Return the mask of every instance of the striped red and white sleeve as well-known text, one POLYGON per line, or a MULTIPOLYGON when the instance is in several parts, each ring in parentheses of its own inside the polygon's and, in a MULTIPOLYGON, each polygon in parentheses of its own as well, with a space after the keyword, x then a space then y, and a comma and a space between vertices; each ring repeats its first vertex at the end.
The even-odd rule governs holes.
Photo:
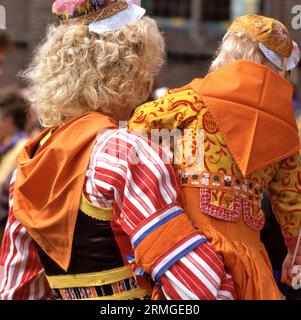
POLYGON ((223 299, 235 299, 234 284, 231 276, 226 274, 221 257, 214 252, 206 237, 193 227, 181 206, 180 187, 172 165, 164 162, 162 150, 141 137, 123 130, 105 132, 95 145, 93 159, 90 165, 91 188, 99 193, 94 199, 112 199, 117 220, 124 230, 130 237, 136 261, 138 254, 141 259, 138 266, 151 275, 153 279, 159 283, 167 299, 200 299, 204 300, 223 299), (171 243, 169 250, 164 247, 167 237, 176 235, 177 221, 190 224, 189 228, 195 230, 181 238, 177 243, 171 243), (151 255, 152 250, 156 253, 151 255))
MULTIPOLYGON (((86 189, 91 191, 90 201, 97 202, 103 206, 114 205, 118 221, 131 238, 133 247, 137 251, 158 230, 178 218, 186 216, 180 205, 179 195, 180 191, 177 179, 171 166, 164 164, 160 156, 160 150, 152 149, 146 141, 136 136, 120 130, 114 132, 110 131, 100 136, 94 149, 87 175, 86 189)), ((197 232, 193 232, 160 255, 152 264, 149 272, 155 280, 160 282, 164 293, 167 299, 233 299, 235 295, 232 278, 226 274, 220 257, 214 253, 206 238, 197 232)), ((50 290, 41 264, 33 242, 23 226, 14 217, 11 209, 0 255, 0 263, 3 267, 3 278, 0 284, 0 299, 6 300, 19 299, 42 299, 51 298, 50 290)), ((14 176, 11 187, 11 195, 13 194, 14 176)), ((10 196, 10 209, 14 201, 10 196)), ((160 247, 160 242, 156 242, 156 246, 160 247)))
POLYGON ((0 263, 2 271, 0 282, 0 300, 43 300, 51 297, 50 290, 45 274, 33 242, 26 230, 15 218, 12 211, 13 201, 13 191, 16 172, 15 172, 11 181, 10 189, 9 208, 10 206, 9 216, 2 243, 2 246, 0 252, 0 263))

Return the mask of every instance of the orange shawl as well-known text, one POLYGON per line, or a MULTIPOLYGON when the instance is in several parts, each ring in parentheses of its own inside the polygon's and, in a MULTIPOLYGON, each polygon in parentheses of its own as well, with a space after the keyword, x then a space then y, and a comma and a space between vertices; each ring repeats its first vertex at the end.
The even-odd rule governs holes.
POLYGON ((24 225, 31 236, 48 255, 67 272, 71 256, 73 237, 82 190, 89 161, 99 131, 117 126, 113 120, 99 113, 94 112, 85 114, 69 122, 56 130, 36 153, 41 140, 48 134, 51 129, 47 129, 40 135, 28 143, 17 158, 17 165, 18 171, 14 191, 14 202, 13 209, 15 217, 24 225))
POLYGON ((240 61, 225 66, 209 74, 203 79, 195 79, 191 84, 192 88, 203 98, 207 108, 217 123, 233 158, 244 176, 248 175, 268 165, 282 160, 297 153, 300 148, 300 144, 296 122, 293 110, 292 101, 293 88, 289 82, 266 66, 249 61, 240 61))

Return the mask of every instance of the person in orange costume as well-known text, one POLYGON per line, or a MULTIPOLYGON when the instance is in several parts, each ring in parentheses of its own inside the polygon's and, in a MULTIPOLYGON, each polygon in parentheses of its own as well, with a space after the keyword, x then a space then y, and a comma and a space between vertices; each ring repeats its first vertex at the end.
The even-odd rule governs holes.
MULTIPOLYGON (((226 34, 208 75, 203 79, 196 79, 182 88, 171 90, 163 97, 138 108, 129 123, 129 128, 133 130, 170 129, 192 130, 193 144, 195 161, 204 153, 204 164, 200 161, 191 162, 185 155, 182 162, 177 167, 182 184, 185 209, 195 224, 203 230, 214 247, 223 257, 226 268, 233 276, 239 299, 281 299, 281 295, 274 280, 270 262, 265 249, 260 240, 260 231, 265 223, 261 203, 264 189, 268 189, 276 216, 282 230, 288 250, 288 254, 284 263, 282 281, 290 283, 292 262, 301 222, 301 163, 298 154, 300 147, 297 127, 292 108, 292 86, 286 78, 287 73, 299 63, 300 52, 285 26, 275 19, 254 15, 246 15, 236 19, 226 34), (203 130, 204 138, 203 150, 199 153, 197 146, 199 129, 203 130)), ((301 264, 301 249, 299 249, 295 260, 295 264, 301 264)), ((181 139, 181 144, 188 142, 181 139)))

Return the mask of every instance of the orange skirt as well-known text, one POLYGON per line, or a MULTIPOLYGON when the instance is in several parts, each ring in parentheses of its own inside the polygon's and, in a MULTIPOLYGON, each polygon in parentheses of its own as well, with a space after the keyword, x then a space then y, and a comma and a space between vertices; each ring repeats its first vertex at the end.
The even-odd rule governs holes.
POLYGON ((260 232, 253 230, 244 224, 242 217, 236 222, 229 222, 211 217, 202 213, 200 209, 200 189, 187 187, 183 189, 183 201, 185 210, 195 224, 208 238, 215 250, 222 255, 227 272, 232 275, 235 284, 238 297, 242 300, 278 300, 282 298, 281 294, 274 279, 271 264, 267 253, 260 239, 260 232))

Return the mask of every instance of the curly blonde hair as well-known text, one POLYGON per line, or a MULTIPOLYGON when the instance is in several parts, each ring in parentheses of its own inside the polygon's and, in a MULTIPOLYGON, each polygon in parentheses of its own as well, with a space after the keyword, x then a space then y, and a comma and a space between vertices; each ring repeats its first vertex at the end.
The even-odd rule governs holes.
POLYGON ((209 70, 211 72, 216 70, 222 67, 227 64, 232 63, 239 60, 249 60, 261 64, 265 65, 277 72, 277 68, 267 59, 261 51, 259 47, 259 43, 251 38, 247 33, 241 33, 229 32, 224 39, 216 53, 216 57, 212 63, 209 70))
POLYGON ((77 22, 70 25, 50 26, 44 42, 37 48, 33 62, 24 73, 24 77, 28 80, 32 90, 31 101, 33 110, 41 124, 45 127, 51 127, 58 126, 83 113, 93 111, 98 111, 118 119, 118 115, 123 114, 145 101, 149 95, 152 88, 153 80, 164 63, 165 53, 164 41, 154 20, 147 17, 128 25, 118 31, 99 34, 89 32, 88 26, 77 22))

